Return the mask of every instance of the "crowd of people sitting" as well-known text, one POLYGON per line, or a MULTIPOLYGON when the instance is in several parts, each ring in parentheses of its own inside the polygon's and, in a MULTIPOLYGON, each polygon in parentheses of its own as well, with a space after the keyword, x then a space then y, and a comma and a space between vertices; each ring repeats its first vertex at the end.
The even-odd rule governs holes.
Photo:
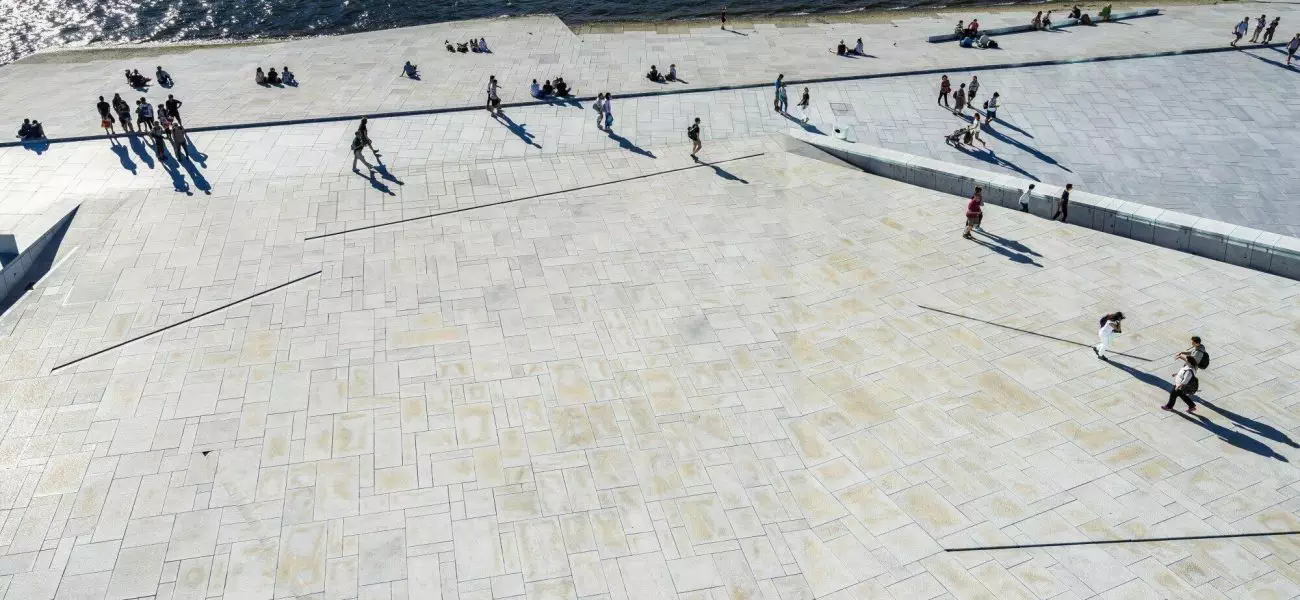
POLYGON ((659 83, 673 82, 678 80, 676 67, 675 64, 671 64, 667 74, 662 74, 658 71, 656 66, 652 65, 650 70, 646 75, 648 80, 659 83))
POLYGON ((34 119, 24 119, 22 124, 19 129, 17 135, 22 141, 30 141, 39 140, 45 138, 45 134, 42 123, 34 119))
POLYGON ((996 49, 1000 47, 996 41, 986 32, 980 32, 978 19, 972 19, 969 25, 965 25, 963 21, 959 21, 953 33, 959 37, 959 45, 965 48, 977 47, 983 49, 996 49))
POLYGON ((295 86, 297 83, 295 76, 286 65, 281 72, 277 72, 274 66, 265 73, 261 67, 257 67, 255 73, 255 81, 258 85, 267 86, 280 86, 284 85, 295 86))
POLYGON ((540 86, 535 78, 530 85, 530 93, 534 98, 543 99, 550 97, 566 97, 571 96, 576 92, 560 77, 556 77, 553 84, 551 80, 547 80, 540 86))
POLYGON ((135 89, 140 89, 147 88, 152 80, 142 75, 138 69, 133 71, 129 69, 124 70, 125 78, 129 86, 135 89))
POLYGON ((444 41, 445 47, 448 52, 453 52, 466 53, 470 52, 477 53, 490 53, 490 51, 484 37, 477 40, 472 38, 466 43, 458 43, 454 44, 447 40, 444 41))
POLYGON ((840 56, 860 56, 865 55, 864 44, 862 38, 858 38, 855 46, 850 50, 843 40, 840 41, 836 49, 836 54, 840 56))

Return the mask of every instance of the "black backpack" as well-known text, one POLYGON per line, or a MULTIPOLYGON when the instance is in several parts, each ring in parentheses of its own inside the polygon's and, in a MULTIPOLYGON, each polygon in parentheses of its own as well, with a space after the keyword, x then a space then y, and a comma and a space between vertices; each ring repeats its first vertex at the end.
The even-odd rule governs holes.
POLYGON ((1202 350, 1200 359, 1197 364, 1197 369, 1207 369, 1210 363, 1210 359, 1209 355, 1207 351, 1202 350))
POLYGON ((1099 328, 1104 327, 1106 323, 1109 319, 1111 315, 1104 315, 1100 318, 1099 323, 1099 328))
POLYGON ((1194 374, 1191 379, 1183 386, 1183 390, 1186 394, 1191 395, 1196 394, 1199 388, 1199 380, 1194 374))

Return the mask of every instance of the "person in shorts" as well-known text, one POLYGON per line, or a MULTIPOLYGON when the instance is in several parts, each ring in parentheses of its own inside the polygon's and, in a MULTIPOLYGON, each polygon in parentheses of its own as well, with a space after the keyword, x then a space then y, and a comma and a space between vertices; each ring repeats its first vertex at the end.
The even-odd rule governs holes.
POLYGON ((693 124, 689 127, 688 126, 687 134, 692 143, 691 158, 698 160, 697 155, 702 148, 701 135, 701 125, 700 118, 696 117, 693 124))
POLYGON ((978 228, 982 221, 982 207, 983 203, 982 196, 982 187, 976 187, 967 208, 966 215, 966 223, 965 230, 962 237, 966 239, 973 239, 971 233, 973 228, 978 228))

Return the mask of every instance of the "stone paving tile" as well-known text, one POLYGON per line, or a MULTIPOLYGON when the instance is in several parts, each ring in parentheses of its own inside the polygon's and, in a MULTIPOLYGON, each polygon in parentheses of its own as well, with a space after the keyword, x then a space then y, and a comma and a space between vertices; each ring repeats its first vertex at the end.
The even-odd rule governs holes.
MULTIPOLYGON (((316 142, 256 141, 257 131, 212 135, 212 195, 185 196, 121 177, 83 205, 93 218, 67 236, 75 255, 0 319, 1 467, 0 586, 10 597, 333 598, 898 597, 1296 597, 1300 554, 1288 537, 947 554, 942 547, 1294 529, 1298 341, 1295 282, 990 207, 989 231, 1028 249, 997 251, 959 239, 961 200, 785 152, 778 141, 745 135, 712 143, 710 158, 767 152, 759 158, 305 242, 310 234, 691 165, 681 146, 644 145, 657 159, 616 149, 467 162, 403 159, 396 197, 344 172, 326 150, 346 130, 314 127, 316 142), (1156 411, 1169 359, 1190 331, 1206 337, 1215 360, 1202 381, 1203 408, 1195 418, 1156 411), (918 303, 1088 343, 1095 315, 1119 306, 1132 316, 1120 350, 1156 360, 1105 365, 1079 347, 926 311, 918 303), (317 269, 322 275, 53 373, 52 365, 317 269)), ((381 139, 417 123, 384 121, 381 139)), ((428 152, 430 142, 411 141, 399 154, 428 152)))

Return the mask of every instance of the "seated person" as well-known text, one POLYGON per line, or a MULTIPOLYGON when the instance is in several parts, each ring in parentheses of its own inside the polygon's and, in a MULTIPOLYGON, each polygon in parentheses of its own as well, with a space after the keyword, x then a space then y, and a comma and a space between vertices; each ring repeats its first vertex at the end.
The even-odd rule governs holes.
POLYGON ((30 135, 31 137, 32 129, 30 119, 24 119, 23 122, 18 131, 17 137, 24 140, 29 139, 30 135))
POLYGON ((159 84, 165 87, 169 87, 174 83, 171 77, 161 66, 157 66, 155 74, 155 78, 159 84))
POLYGON ((454 47, 449 41, 450 40, 445 40, 444 43, 447 51, 450 52, 455 52, 455 48, 454 47))
POLYGON ((542 88, 538 83, 536 79, 533 79, 530 88, 530 95, 535 98, 542 98, 542 88))
POLYGON ((853 50, 853 54, 858 55, 863 55, 865 54, 863 41, 862 38, 858 38, 855 46, 853 50))
POLYGON ((661 74, 657 71, 657 67, 653 64, 649 72, 646 76, 649 80, 656 82, 661 81, 661 74))
POLYGON ((670 68, 666 78, 667 81, 677 81, 677 72, 675 64, 670 64, 670 68))
POLYGON ((848 49, 846 45, 842 39, 837 46, 836 54, 840 56, 844 56, 848 54, 848 49))
POLYGON ((478 42, 479 51, 484 53, 488 53, 489 51, 488 47, 486 43, 485 38, 481 37, 478 42))
POLYGON ((562 77, 557 77, 555 80, 555 94, 558 96, 567 96, 571 95, 572 91, 562 77))
POLYGON ((29 139, 42 139, 46 137, 43 126, 40 122, 33 119, 31 126, 31 131, 29 139))
POLYGON ((1093 21, 1088 13, 1083 13, 1080 19, 1080 24, 1089 26, 1093 25, 1093 21))
POLYGON ((267 85, 267 80, 262 68, 258 66, 255 73, 255 82, 259 85, 267 85))
POLYGON ((555 90, 550 80, 546 80, 541 90, 541 97, 548 97, 553 95, 555 90))
POLYGON ((145 87, 150 83, 151 79, 143 76, 137 69, 132 72, 132 76, 136 82, 136 87, 145 87))
POLYGON ((979 24, 977 19, 973 19, 968 26, 967 31, 967 35, 971 37, 975 37, 978 33, 979 28, 979 24))
POLYGON ((966 29, 963 20, 959 20, 954 30, 954 34, 960 37, 965 35, 966 29))
POLYGON ((286 84, 296 84, 295 76, 286 65, 281 71, 281 75, 282 81, 286 84))
POLYGON ((1075 5, 1069 13, 1068 18, 1075 19, 1079 19, 1081 16, 1081 10, 1079 6, 1075 5))
POLYGON ((410 62, 411 61, 406 61, 403 68, 403 75, 411 79, 418 79, 418 72, 417 67, 410 62))
POLYGON ((282 83, 280 76, 274 68, 272 67, 266 75, 266 82, 271 85, 278 85, 282 83))
POLYGON ((1035 16, 1031 21, 1031 30, 1040 30, 1042 23, 1042 11, 1038 11, 1038 12, 1035 16))
POLYGON ((477 41, 473 38, 469 41, 469 45, 472 52, 476 53, 480 52, 477 41))
POLYGON ((469 51, 468 44, 464 43, 457 43, 457 52, 463 53, 467 53, 469 51))
POLYGON ((976 43, 979 48, 986 49, 996 49, 999 47, 996 41, 994 41, 987 33, 983 33, 976 43))
POLYGON ((963 38, 959 41, 959 45, 964 48, 969 48, 973 47, 976 38, 968 36, 963 38))
POLYGON ((1104 6, 1099 13, 1099 17, 1101 21, 1106 22, 1110 20, 1112 9, 1112 5, 1108 4, 1109 5, 1104 6))
POLYGON ((1052 27, 1051 14, 1053 12, 1049 10, 1047 14, 1043 17, 1042 24, 1042 30, 1050 30, 1052 27))

